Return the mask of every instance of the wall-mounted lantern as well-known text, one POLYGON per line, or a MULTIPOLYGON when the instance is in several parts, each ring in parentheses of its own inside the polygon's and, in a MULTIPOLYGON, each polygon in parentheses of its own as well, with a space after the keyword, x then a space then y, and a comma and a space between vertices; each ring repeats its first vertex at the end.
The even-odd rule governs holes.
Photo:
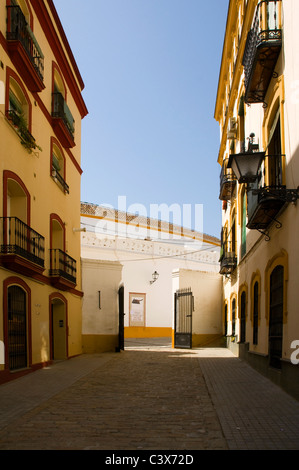
POLYGON ((159 275, 157 271, 155 271, 152 275, 152 281, 151 279, 150 284, 152 284, 157 281, 157 280, 159 277, 159 275))
POLYGON ((237 178, 239 183, 252 183, 256 181, 258 173, 260 166, 265 157, 265 152, 258 152, 258 144, 254 144, 254 139, 255 135, 252 133, 249 138, 248 150, 237 154, 231 154, 229 158, 228 165, 227 167, 232 169, 237 178))

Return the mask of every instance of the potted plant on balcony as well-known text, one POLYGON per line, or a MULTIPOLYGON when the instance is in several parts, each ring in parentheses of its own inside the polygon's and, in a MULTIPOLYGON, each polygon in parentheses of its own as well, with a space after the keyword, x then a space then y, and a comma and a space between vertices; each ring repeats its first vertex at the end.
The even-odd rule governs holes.
POLYGON ((28 127, 27 121, 23 114, 18 115, 17 131, 21 139, 21 144, 27 149, 29 153, 31 153, 36 149, 42 151, 41 147, 37 145, 35 140, 31 133, 29 132, 28 127))

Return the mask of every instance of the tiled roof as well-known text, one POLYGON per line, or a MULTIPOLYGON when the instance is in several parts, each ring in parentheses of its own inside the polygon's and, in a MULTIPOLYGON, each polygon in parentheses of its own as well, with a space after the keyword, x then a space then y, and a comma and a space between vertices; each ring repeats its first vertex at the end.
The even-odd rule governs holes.
POLYGON ((143 216, 137 213, 133 214, 121 211, 115 209, 86 202, 81 202, 81 216, 93 217, 99 219, 105 219, 105 220, 128 225, 132 223, 136 226, 141 226, 146 227, 150 230, 154 230, 166 232, 185 237, 204 240, 205 242, 217 245, 220 245, 220 241, 218 238, 177 225, 161 220, 143 216))

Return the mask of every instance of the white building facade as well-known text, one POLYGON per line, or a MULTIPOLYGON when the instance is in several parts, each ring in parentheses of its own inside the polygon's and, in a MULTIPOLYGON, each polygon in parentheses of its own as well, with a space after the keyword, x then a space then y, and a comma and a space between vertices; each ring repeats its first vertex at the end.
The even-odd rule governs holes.
POLYGON ((124 286, 124 330, 126 338, 174 337, 175 322, 174 317, 174 293, 187 285, 192 291, 194 302, 192 335, 193 347, 222 334, 221 307, 221 290, 222 280, 219 274, 219 249, 220 243, 218 239, 171 224, 91 204, 81 203, 81 226, 84 231, 81 236, 81 248, 84 298, 83 303, 83 351, 108 350, 118 345, 119 311, 118 299, 119 287, 124 286), (210 316, 210 323, 194 320, 201 314, 205 317, 210 316))
POLYGON ((299 342, 298 300, 299 255, 298 246, 299 213, 298 209, 299 185, 299 141, 298 126, 299 120, 298 95, 299 84, 298 35, 299 5, 297 0, 274 0, 260 1, 230 0, 229 6, 215 111, 215 118, 220 124, 220 145, 218 161, 221 166, 220 198, 223 202, 222 223, 222 242, 220 270, 223 275, 223 314, 225 321, 228 346, 258 370, 299 398, 298 350, 299 342))

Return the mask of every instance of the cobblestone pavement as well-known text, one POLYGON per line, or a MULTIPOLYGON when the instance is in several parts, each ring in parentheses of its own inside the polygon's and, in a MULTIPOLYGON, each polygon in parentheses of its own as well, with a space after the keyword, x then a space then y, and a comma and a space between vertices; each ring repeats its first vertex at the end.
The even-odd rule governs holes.
POLYGON ((142 341, 131 341, 124 352, 77 357, 69 361, 59 362, 48 368, 0 386, 0 450, 136 450, 215 450, 238 449, 299 449, 299 403, 226 350, 216 348, 187 350, 171 349, 169 343, 158 340, 144 346, 142 341))

